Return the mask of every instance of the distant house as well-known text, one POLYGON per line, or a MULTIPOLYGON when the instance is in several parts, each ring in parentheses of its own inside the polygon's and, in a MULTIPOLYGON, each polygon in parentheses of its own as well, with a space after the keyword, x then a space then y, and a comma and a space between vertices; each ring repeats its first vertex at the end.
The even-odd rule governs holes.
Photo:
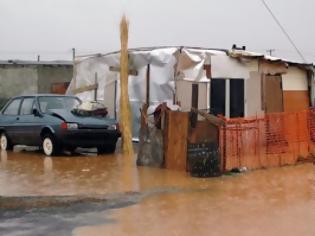
MULTIPOLYGON (((226 50, 222 49, 213 49, 186 47, 160 47, 158 48, 142 48, 129 50, 129 92, 134 120, 134 136, 137 136, 140 120, 140 114, 139 110, 144 102, 149 101, 150 105, 155 105, 164 102, 180 104, 182 110, 188 111, 193 107, 200 109, 208 109, 211 113, 216 115, 221 114, 228 118, 239 117, 247 117, 285 111, 298 111, 308 109, 314 101, 314 82, 313 65, 300 63, 239 49, 226 50)), ((118 107, 119 101, 119 52, 101 55, 101 54, 77 58, 74 69, 74 78, 68 91, 70 93, 74 93, 84 100, 92 100, 96 98, 104 103, 109 109, 109 114, 113 116, 119 113, 118 107)))
POLYGON ((67 87, 73 76, 73 65, 71 61, 30 61, 10 60, 8 61, 0 61, 0 107, 9 98, 13 96, 30 94, 37 93, 65 93, 67 87))

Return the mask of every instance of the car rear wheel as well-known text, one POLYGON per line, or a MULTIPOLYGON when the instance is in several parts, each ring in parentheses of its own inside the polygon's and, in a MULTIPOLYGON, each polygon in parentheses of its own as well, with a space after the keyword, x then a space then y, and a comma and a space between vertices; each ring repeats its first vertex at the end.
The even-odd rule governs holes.
POLYGON ((0 146, 1 150, 12 150, 13 148, 13 146, 5 133, 2 133, 0 139, 0 146))
POLYGON ((116 148, 116 144, 114 143, 115 144, 110 144, 102 146, 100 146, 96 149, 98 149, 98 154, 109 154, 114 153, 116 148))
POLYGON ((58 143, 56 139, 53 135, 49 134, 45 134, 43 137, 42 142, 42 149, 45 155, 48 156, 54 156, 60 154, 61 149, 59 144, 58 143))

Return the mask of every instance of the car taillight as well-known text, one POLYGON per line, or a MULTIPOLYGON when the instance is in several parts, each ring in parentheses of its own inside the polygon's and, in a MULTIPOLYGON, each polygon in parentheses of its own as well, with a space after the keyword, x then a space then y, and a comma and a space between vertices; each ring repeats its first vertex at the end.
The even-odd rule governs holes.
POLYGON ((120 126, 118 122, 116 125, 117 132, 118 131, 120 131, 120 126))
POLYGON ((66 122, 62 122, 60 126, 62 130, 63 129, 68 129, 68 126, 66 122))
POLYGON ((71 130, 78 129, 78 124, 76 123, 70 123, 62 122, 60 126, 62 130, 63 129, 66 129, 71 130))

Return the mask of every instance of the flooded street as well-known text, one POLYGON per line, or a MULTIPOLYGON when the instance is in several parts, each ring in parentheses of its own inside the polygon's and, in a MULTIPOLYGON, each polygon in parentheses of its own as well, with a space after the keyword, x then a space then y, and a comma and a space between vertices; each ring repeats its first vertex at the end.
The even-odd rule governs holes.
MULTIPOLYGON (((35 197, 53 196, 55 202, 59 195, 62 202, 66 196, 79 196, 83 199, 71 204, 72 199, 67 199, 68 203, 65 207, 51 206, 28 208, 23 206, 12 210, 5 209, 5 200, 0 207, 0 235, 74 235, 78 236, 115 235, 315 235, 315 166, 310 164, 254 171, 241 174, 227 175, 217 178, 200 179, 190 177, 188 173, 144 167, 136 167, 134 159, 127 158, 118 154, 98 156, 94 154, 56 157, 52 158, 43 156, 41 152, 1 152, 0 171, 0 197, 15 197, 34 196, 31 200, 37 201, 35 197), (84 200, 84 196, 95 197, 97 201, 84 200)), ((22 203, 25 198, 15 198, 16 204, 22 203)))

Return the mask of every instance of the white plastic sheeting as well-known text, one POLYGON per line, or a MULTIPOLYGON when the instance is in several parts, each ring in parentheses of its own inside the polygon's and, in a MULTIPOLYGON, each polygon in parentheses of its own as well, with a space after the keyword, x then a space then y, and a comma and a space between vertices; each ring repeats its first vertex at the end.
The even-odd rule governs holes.
MULTIPOLYGON (((179 48, 160 48, 162 49, 144 50, 130 50, 129 55, 129 69, 137 70, 137 75, 129 75, 129 94, 133 116, 133 131, 134 137, 138 136, 140 120, 140 109, 145 101, 146 95, 146 79, 147 65, 150 64, 150 101, 151 105, 156 105, 162 102, 166 102, 172 104, 175 92, 175 86, 174 79, 177 61, 176 56, 179 48)), ((95 83, 95 74, 97 73, 98 90, 97 91, 97 100, 102 102, 107 106, 111 117, 119 116, 119 102, 120 94, 119 77, 119 72, 109 70, 112 67, 119 69, 120 64, 119 60, 120 52, 104 55, 99 55, 79 58, 75 63, 74 80, 72 81, 67 93, 71 94, 73 89, 90 85, 95 83)), ((94 91, 88 91, 77 94, 82 100, 94 100, 94 91)))
MULTIPOLYGON (((229 57, 226 51, 197 48, 177 47, 165 47, 163 48, 148 48, 129 50, 129 69, 136 70, 138 75, 129 75, 129 94, 133 116, 133 133, 134 137, 138 136, 140 121, 140 109, 146 98, 146 79, 147 65, 150 64, 150 105, 154 107, 163 102, 167 102, 169 104, 173 104, 176 97, 175 80, 183 80, 191 82, 196 82, 209 83, 204 65, 212 65, 213 56, 218 56, 226 61, 235 61, 235 59, 229 57)), ((69 95, 73 89, 95 84, 96 73, 99 86, 97 92, 97 100, 103 102, 108 109, 110 116, 118 119, 119 115, 119 101, 120 93, 119 78, 120 52, 103 55, 96 55, 84 57, 78 57, 75 63, 74 74, 74 78, 68 90, 69 95), (112 67, 116 68, 116 72, 109 69, 112 67)), ((86 91, 76 95, 85 101, 94 99, 94 91, 86 91)), ((226 70, 225 66, 216 68, 216 73, 223 75, 226 70)), ((186 94, 180 94, 182 98, 186 94)), ((186 91, 186 88, 181 91, 186 91)), ((187 94, 188 97, 192 95, 187 94)))

